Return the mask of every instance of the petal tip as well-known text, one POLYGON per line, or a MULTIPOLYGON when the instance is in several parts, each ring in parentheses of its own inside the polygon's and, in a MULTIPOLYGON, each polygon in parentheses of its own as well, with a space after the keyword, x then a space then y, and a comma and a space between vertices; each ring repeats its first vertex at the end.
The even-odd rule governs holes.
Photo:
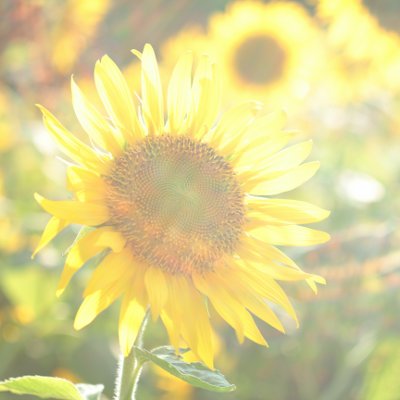
POLYGON ((131 51, 140 61, 142 58, 142 53, 136 49, 131 49, 131 51))
POLYGON ((329 233, 325 232, 322 232, 321 238, 321 242, 320 243, 322 244, 327 242, 330 241, 331 237, 329 233))
POLYGON ((47 113, 47 109, 45 107, 38 103, 35 103, 35 105, 41 112, 43 116, 44 117, 45 117, 47 113))
POLYGON ((73 328, 77 331, 81 330, 82 329, 87 325, 88 325, 88 322, 84 321, 82 321, 78 313, 75 319, 73 324, 73 328))
POLYGON ((146 43, 144 46, 143 51, 143 55, 146 52, 150 52, 154 54, 154 50, 153 46, 149 43, 146 43))
POLYGON ((35 192, 34 195, 34 197, 38 204, 42 205, 43 201, 44 201, 44 197, 39 194, 40 193, 35 192))

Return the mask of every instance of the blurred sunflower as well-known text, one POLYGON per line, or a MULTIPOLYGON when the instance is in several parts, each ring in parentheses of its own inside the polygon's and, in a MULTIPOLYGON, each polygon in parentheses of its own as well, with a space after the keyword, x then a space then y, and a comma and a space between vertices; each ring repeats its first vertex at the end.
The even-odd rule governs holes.
POLYGON ((13 118, 14 115, 18 114, 18 106, 11 92, 4 86, 0 84, 0 150, 0 154, 9 150, 18 142, 18 137, 21 130, 19 123, 17 118, 13 118))
POLYGON ((318 30, 304 8, 298 4, 290 2, 274 2, 267 4, 257 2, 235 2, 230 4, 226 12, 213 15, 209 20, 208 31, 205 35, 193 28, 178 35, 166 43, 163 53, 167 64, 172 64, 169 60, 175 61, 177 52, 190 48, 197 53, 208 52, 221 67, 223 77, 226 79, 226 99, 228 103, 244 97, 256 98, 284 106, 300 101, 308 92, 311 79, 316 80, 320 76, 322 57, 318 56, 321 51, 318 30))
POLYGON ((56 69, 63 74, 69 73, 92 38, 94 36, 99 25, 107 13, 111 5, 111 0, 88 0, 84 1, 76 0, 68 0, 65 5, 63 21, 59 25, 53 35, 54 41, 52 55, 52 62, 56 69), (66 51, 66 49, 74 49, 74 51, 66 51))
POLYGON ((154 318, 161 317, 173 345, 178 348, 182 338, 197 356, 212 368, 214 355, 212 331, 206 303, 206 297, 221 317, 234 328, 240 343, 246 337, 262 345, 267 344, 252 318, 252 313, 280 331, 285 329, 266 301, 280 305, 297 321, 292 305, 277 281, 306 281, 316 291, 316 284, 325 282, 321 277, 304 272, 274 245, 312 245, 329 240, 326 233, 297 225, 319 221, 329 213, 308 203, 269 197, 296 188, 313 176, 319 166, 318 161, 301 164, 311 151, 311 142, 304 142, 282 150, 290 139, 291 134, 282 132, 286 117, 283 112, 263 113, 258 103, 248 102, 234 108, 216 121, 219 108, 220 84, 215 67, 205 55, 199 62, 192 76, 192 56, 188 53, 180 59, 172 74, 167 93, 166 122, 163 96, 156 58, 152 46, 146 45, 142 53, 133 51, 141 60, 141 95, 133 96, 119 68, 107 55, 97 62, 94 75, 97 90, 108 116, 95 109, 72 80, 73 106, 78 119, 94 145, 88 146, 71 134, 51 113, 41 106, 45 125, 63 151, 74 163, 67 168, 67 186, 73 193, 73 200, 54 201, 35 195, 40 205, 52 215, 37 248, 37 252, 68 225, 74 223, 94 227, 78 237, 69 250, 57 293, 61 294, 74 274, 88 260, 104 250, 109 250, 94 272, 85 290, 84 300, 77 313, 74 326, 80 330, 118 298, 123 296, 119 325, 120 344, 124 355, 129 354, 148 306, 154 318))
POLYGON ((194 25, 190 25, 169 38, 162 44, 161 53, 162 63, 160 64, 161 72, 166 71, 166 74, 174 69, 177 62, 181 57, 183 53, 188 51, 188 49, 197 54, 209 54, 213 52, 209 50, 212 44, 208 42, 206 34, 202 27, 194 25))
POLYGON ((332 92, 339 101, 356 101, 381 93, 385 90, 391 92, 399 87, 400 81, 398 72, 400 67, 400 38, 394 33, 389 32, 382 28, 374 17, 363 4, 361 0, 340 0, 336 1, 324 0, 318 0, 318 17, 327 24, 327 37, 328 45, 332 53, 330 58, 331 66, 325 83, 329 85, 332 92))

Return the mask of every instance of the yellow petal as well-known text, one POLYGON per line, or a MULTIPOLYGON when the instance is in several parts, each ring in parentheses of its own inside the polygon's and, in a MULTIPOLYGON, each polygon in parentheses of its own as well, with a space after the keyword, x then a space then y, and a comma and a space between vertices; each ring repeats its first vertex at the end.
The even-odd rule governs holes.
POLYGON ((312 141, 311 140, 304 142, 300 143, 287 148, 272 156, 263 160, 259 166, 259 168, 266 172, 271 171, 287 170, 296 167, 304 161, 308 157, 311 152, 312 148, 312 141))
POLYGON ((190 135, 197 138, 203 137, 212 127, 216 119, 220 106, 220 82, 217 73, 216 66, 212 64, 210 60, 207 56, 203 56, 200 60, 194 76, 193 87, 193 102, 190 114, 192 119, 189 129, 190 135))
POLYGON ((296 313, 290 301, 285 293, 278 283, 269 276, 269 274, 257 269, 251 267, 250 264, 246 264, 236 263, 237 267, 238 267, 235 273, 243 284, 251 288, 265 299, 269 300, 282 307, 293 319, 295 321, 297 326, 299 325, 296 313))
POLYGON ((191 100, 191 81, 193 58, 192 53, 187 53, 179 59, 172 73, 168 88, 167 100, 168 112, 168 126, 171 133, 180 132, 189 113, 191 100))
POLYGON ((78 330, 89 324, 101 312, 110 305, 122 294, 127 291, 131 285, 132 279, 132 269, 128 268, 123 269, 121 266, 125 261, 129 265, 130 256, 129 252, 122 251, 119 253, 111 253, 106 257, 95 271, 84 294, 85 298, 78 311, 74 323, 74 328, 78 330))
POLYGON ((107 189, 105 184, 103 180, 96 174, 86 169, 75 166, 69 166, 67 170, 67 187, 70 191, 74 192, 77 199, 82 202, 98 202, 105 199, 107 189))
POLYGON ((185 320, 181 326, 182 335, 186 342, 197 357, 204 361, 208 367, 213 368, 213 357, 214 355, 212 331, 204 301, 202 297, 193 284, 184 277, 175 276, 174 280, 174 288, 180 299, 178 306, 181 310, 181 314, 185 320))
POLYGON ((145 121, 148 128, 148 134, 152 135, 153 134, 157 135, 162 133, 164 129, 164 113, 163 109, 164 105, 163 100, 163 95, 158 66, 154 51, 151 45, 145 44, 141 59, 142 61, 142 108, 145 121))
POLYGON ((248 130, 247 135, 250 140, 254 141, 261 137, 265 139, 269 135, 275 134, 283 129, 286 123, 287 117, 285 112, 281 110, 269 112, 262 116, 256 118, 248 130))
POLYGON ((210 369, 214 369, 214 353, 215 351, 214 336, 205 304, 203 298, 202 300, 197 294, 192 303, 194 313, 192 314, 196 316, 195 322, 197 337, 197 347, 196 354, 210 369))
POLYGON ((282 111, 277 112, 270 112, 262 116, 257 116, 250 121, 251 122, 246 128, 244 134, 232 141, 228 149, 228 154, 233 153, 232 163, 239 172, 241 169, 252 166, 258 166, 259 162, 263 160, 286 145, 289 140, 294 134, 281 131, 286 121, 286 114, 282 111))
MULTIPOLYGON (((251 287, 247 286, 241 281, 240 277, 237 276, 234 271, 230 271, 229 281, 224 285, 229 286, 230 293, 236 295, 240 302, 242 304, 251 312, 258 317, 273 327, 281 332, 285 331, 282 324, 276 315, 262 298, 258 295, 254 291, 251 287)), ((224 279, 220 274, 219 278, 224 279)))
POLYGON ((123 299, 120 312, 119 327, 119 341, 121 350, 124 356, 128 356, 133 346, 146 313, 146 307, 141 304, 137 297, 138 294, 135 287, 131 286, 127 291, 123 299))
POLYGON ((259 103, 252 101, 248 101, 230 109, 222 115, 215 128, 206 136, 206 140, 208 139, 213 147, 217 148, 221 148, 221 152, 225 154, 231 154, 236 148, 236 139, 240 137, 241 141, 244 134, 256 115, 259 111, 261 107, 259 103))
POLYGON ((162 310, 160 316, 163 323, 167 331, 169 339, 169 341, 174 348, 177 354, 179 352, 180 344, 180 333, 177 327, 169 313, 165 310, 162 310))
POLYGON ((88 146, 82 142, 73 135, 46 109, 42 105, 37 105, 43 115, 44 124, 47 129, 52 135, 63 152, 74 161, 93 170, 104 173, 108 170, 107 160, 88 146))
POLYGON ((207 273, 202 276, 198 274, 193 274, 193 280, 196 287, 209 298, 215 309, 226 322, 234 328, 239 342, 243 342, 244 336, 259 344, 268 345, 258 329, 253 319, 240 302, 230 295, 223 285, 222 286, 213 273, 207 273))
POLYGON ((131 51, 141 62, 142 58, 142 53, 139 51, 135 49, 132 49, 131 51))
POLYGON ((277 330, 283 333, 286 332, 280 320, 268 305, 265 301, 262 300, 257 296, 252 293, 251 290, 243 291, 237 296, 240 296, 240 300, 245 307, 252 313, 265 322, 277 330))
MULTIPOLYGON (((270 172, 264 175, 260 173, 258 177, 249 180, 243 184, 243 188, 246 192, 257 195, 274 195, 292 190, 300 186, 311 178, 317 171, 320 165, 319 161, 314 161, 303 164, 298 167, 286 171, 276 172, 270 172)), ((239 174, 239 179, 243 180, 239 174)))
POLYGON ((255 268, 267 273, 269 277, 277 280, 288 281, 294 281, 305 280, 315 292, 315 287, 314 282, 325 284, 325 279, 317 275, 305 272, 289 257, 277 248, 252 237, 243 237, 237 249, 237 253, 245 264, 250 264, 255 268))
POLYGON ((311 223, 320 221, 328 217, 330 213, 329 211, 318 207, 308 202, 284 199, 271 199, 248 197, 247 201, 250 210, 249 215, 253 209, 257 213, 257 217, 262 220, 264 215, 270 216, 290 223, 301 224, 311 223))
POLYGON ((46 199, 35 192, 35 198, 42 208, 51 214, 60 219, 68 221, 68 223, 74 223, 83 225, 94 226, 99 225, 105 222, 109 219, 109 215, 107 207, 101 204, 72 201, 54 201, 46 199))
MULTIPOLYGON (((255 253, 250 250, 243 247, 237 250, 237 253, 241 259, 245 264, 250 263, 263 271, 263 272, 268 273, 269 277, 277 280, 288 281, 297 281, 307 279, 313 276, 303 271, 299 268, 282 266, 274 260, 269 258, 266 253, 255 253)), ((237 261, 239 264, 240 262, 238 259, 237 261)))
POLYGON ((182 313, 181 307, 179 307, 180 301, 179 293, 176 288, 176 277, 173 275, 165 275, 167 283, 168 292, 167 301, 165 306, 165 310, 162 310, 161 315, 162 320, 166 328, 172 345, 178 350, 180 345, 182 332, 182 326, 185 322, 185 317, 182 313))
POLYGON ((53 216, 49 221, 46 226, 44 230, 38 245, 32 255, 32 258, 41 250, 56 236, 65 228, 70 224, 66 221, 53 216))
POLYGON ((280 133, 278 134, 259 138, 255 140, 247 142, 247 146, 242 144, 241 149, 235 149, 232 160, 232 163, 237 171, 249 169, 252 170, 252 166, 256 166, 261 162, 271 155, 282 149, 289 141, 294 136, 290 133, 280 133))
POLYGON ((96 317, 99 314, 113 303, 123 292, 126 288, 126 283, 117 282, 117 284, 98 290, 85 298, 77 312, 74 322, 74 329, 79 330, 91 323, 96 317))
POLYGON ((153 320, 156 320, 160 314, 161 310, 163 309, 168 297, 168 289, 166 280, 165 276, 163 272, 160 268, 149 267, 145 274, 145 284, 151 308, 153 320))
POLYGON ((129 249, 125 248, 124 250, 117 253, 113 252, 109 253, 96 268, 86 286, 84 293, 84 297, 91 295, 100 289, 104 289, 110 286, 117 285, 121 282, 125 282, 128 286, 132 278, 137 271, 137 267, 133 262, 129 249))
POLYGON ((318 275, 313 275, 312 277, 306 280, 307 283, 315 294, 317 294, 318 290, 318 288, 316 284, 317 283, 324 285, 326 285, 326 280, 322 277, 318 275))
POLYGON ((243 236, 240 241, 237 248, 238 250, 238 255, 242 251, 247 251, 247 254, 258 254, 262 259, 266 259, 278 262, 284 265, 290 266, 299 269, 299 268, 295 262, 283 252, 270 244, 249 236, 243 236))
POLYGON ((144 133, 137 116, 134 102, 126 81, 122 73, 116 64, 108 56, 104 56, 101 60, 96 63, 95 70, 95 82, 98 93, 103 103, 105 108, 116 128, 118 128, 127 142, 132 143, 143 138, 144 133))
POLYGON ((275 226, 277 225, 266 225, 251 230, 250 234, 258 239, 274 245, 301 246, 309 246, 326 242, 330 239, 330 235, 325 232, 308 228, 303 226, 293 225, 275 226))
POLYGON ((99 175, 96 173, 87 169, 76 166, 69 166, 67 169, 67 189, 74 192, 79 190, 90 189, 94 189, 101 182, 103 182, 99 175))
POLYGON ((97 146, 112 153, 114 155, 121 154, 122 138, 118 136, 118 132, 113 129, 107 121, 90 102, 85 96, 71 77, 72 100, 75 113, 81 125, 89 136, 97 146))
POLYGON ((66 260, 63 272, 56 292, 57 298, 61 295, 65 289, 73 275, 90 259, 103 250, 110 247, 114 252, 118 252, 122 250, 126 241, 121 234, 112 230, 108 227, 103 227, 92 231, 87 234, 82 238, 76 241, 69 251, 66 260))
POLYGON ((188 307, 192 302, 185 277, 180 275, 169 276, 168 280, 171 291, 175 296, 170 300, 174 302, 172 317, 174 321, 179 321, 180 331, 179 329, 181 335, 190 348, 196 353, 197 347, 197 335, 193 318, 192 319, 194 310, 188 307))

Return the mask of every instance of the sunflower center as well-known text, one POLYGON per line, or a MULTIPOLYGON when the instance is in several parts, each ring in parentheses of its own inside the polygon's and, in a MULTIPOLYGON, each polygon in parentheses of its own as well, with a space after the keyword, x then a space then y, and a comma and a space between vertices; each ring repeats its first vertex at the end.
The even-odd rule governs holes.
POLYGON ((256 85, 265 85, 277 80, 282 76, 286 57, 286 53, 280 44, 274 38, 267 35, 256 35, 248 38, 239 45, 234 56, 234 64, 239 77, 244 81, 256 85))
POLYGON ((126 237, 128 244, 136 258, 149 265, 159 267, 168 272, 189 274, 194 271, 212 270, 218 261, 226 254, 232 254, 239 239, 244 221, 244 206, 242 190, 230 165, 209 146, 186 137, 163 136, 146 139, 128 148, 115 162, 110 174, 106 179, 108 189, 107 202, 110 211, 112 224, 126 237))

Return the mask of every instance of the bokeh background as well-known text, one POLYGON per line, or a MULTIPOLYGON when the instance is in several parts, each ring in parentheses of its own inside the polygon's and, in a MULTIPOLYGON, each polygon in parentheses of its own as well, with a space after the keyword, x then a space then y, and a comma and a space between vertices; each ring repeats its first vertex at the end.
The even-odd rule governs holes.
MULTIPOLYGON (((218 330, 220 347, 216 365, 238 388, 236 392, 223 395, 197 390, 154 369, 146 369, 139 390, 138 399, 149 399, 332 400, 398 400, 400 396, 400 281, 399 216, 400 130, 400 0, 319 0, 284 2, 205 0, 1 0, 0 5, 0 379, 27 374, 37 374, 64 377, 76 382, 106 383, 106 397, 111 398, 118 350, 117 337, 117 305, 106 311, 92 324, 80 332, 74 332, 72 324, 91 265, 79 272, 62 298, 55 299, 55 290, 63 263, 63 255, 78 229, 65 231, 32 261, 31 254, 49 217, 40 210, 32 195, 36 191, 54 199, 66 198, 64 163, 57 159, 58 151, 44 129, 35 103, 42 103, 80 136, 80 132, 72 110, 69 85, 71 73, 96 102, 92 74, 95 61, 107 52, 124 70, 133 88, 137 81, 137 65, 130 49, 141 49, 146 42, 152 43, 158 54, 162 75, 166 79, 179 54, 189 49, 199 53, 207 52, 219 62, 224 82, 224 109, 239 101, 252 98, 262 101, 271 109, 282 108, 288 112, 288 128, 299 130, 296 140, 312 137, 314 144, 312 158, 321 160, 321 169, 314 179, 286 197, 309 201, 332 210, 331 218, 317 226, 332 233, 332 239, 327 245, 304 249, 286 249, 304 269, 324 275, 329 283, 315 296, 300 284, 287 286, 302 324, 298 330, 282 315, 287 335, 275 332, 263 324, 259 325, 271 345, 268 350, 248 342, 239 347, 231 330, 223 325, 218 330)), ((146 338, 149 347, 167 343, 162 325, 152 323, 146 338)), ((13 395, 1 394, 0 399, 14 399, 13 395)))

